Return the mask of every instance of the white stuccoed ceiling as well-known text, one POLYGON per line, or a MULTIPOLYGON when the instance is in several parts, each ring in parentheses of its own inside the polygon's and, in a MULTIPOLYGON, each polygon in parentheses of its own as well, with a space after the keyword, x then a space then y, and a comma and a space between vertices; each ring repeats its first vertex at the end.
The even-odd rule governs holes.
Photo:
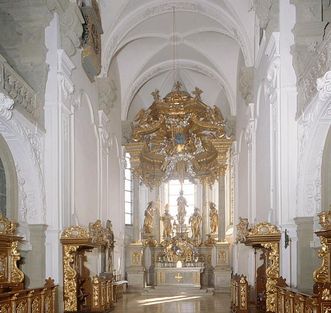
POLYGON ((190 92, 196 86, 204 91, 202 98, 206 104, 219 106, 224 116, 230 118, 236 115, 235 105, 236 101, 237 86, 238 60, 242 54, 246 66, 253 66, 254 44, 254 13, 251 9, 251 0, 202 0, 180 1, 152 0, 124 0, 118 1, 100 0, 101 13, 104 32, 102 39, 102 53, 103 75, 107 75, 110 65, 116 62, 118 69, 122 108, 122 120, 132 120, 137 112, 142 108, 147 108, 152 102, 151 92, 158 88, 162 97, 171 91, 174 82, 173 59, 173 16, 172 11, 174 6, 176 11, 176 31, 175 35, 177 50, 176 56, 177 78, 183 83, 184 89, 190 92))

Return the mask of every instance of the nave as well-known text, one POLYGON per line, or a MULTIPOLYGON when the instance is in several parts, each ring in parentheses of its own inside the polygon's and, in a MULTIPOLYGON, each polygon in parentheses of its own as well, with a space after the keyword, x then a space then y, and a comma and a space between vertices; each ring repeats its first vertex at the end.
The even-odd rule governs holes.
POLYGON ((113 313, 120 313, 124 312, 129 313, 208 313, 206 312, 230 313, 230 294, 217 294, 213 296, 207 295, 195 296, 188 295, 166 296, 147 297, 137 294, 129 294, 124 294, 123 298, 117 303, 113 313))

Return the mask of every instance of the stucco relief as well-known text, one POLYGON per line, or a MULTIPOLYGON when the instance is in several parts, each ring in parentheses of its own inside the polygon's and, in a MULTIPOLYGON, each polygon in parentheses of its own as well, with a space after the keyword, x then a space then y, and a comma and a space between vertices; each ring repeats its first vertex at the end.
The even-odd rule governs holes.
POLYGON ((259 19, 259 22, 260 28, 265 29, 267 28, 268 23, 270 19, 270 15, 269 17, 271 7, 272 5, 272 0, 253 0, 252 2, 253 8, 257 15, 259 19))
POLYGON ((246 104, 248 104, 253 101, 253 94, 254 74, 254 67, 242 67, 240 71, 239 86, 239 90, 243 99, 245 100, 246 104))
POLYGON ((327 133, 331 124, 331 89, 330 81, 331 73, 330 71, 316 81, 318 94, 310 103, 303 114, 298 121, 298 186, 297 190, 298 208, 298 216, 310 216, 315 214, 321 210, 321 168, 324 145, 327 133))
POLYGON ((19 179, 19 187, 21 200, 19 210, 19 217, 21 221, 26 221, 32 224, 36 223, 41 224, 45 223, 45 189, 44 184, 43 161, 42 155, 43 149, 42 134, 29 122, 22 116, 18 112, 14 112, 12 120, 7 121, 2 119, 0 127, 0 132, 5 139, 10 149, 20 174, 19 179))
POLYGON ((12 111, 14 106, 14 102, 11 98, 0 92, 0 116, 1 116, 6 120, 10 120, 12 116, 12 111))
POLYGON ((46 1, 49 11, 58 13, 60 22, 61 43, 62 47, 66 52, 70 56, 74 55, 77 49, 80 45, 80 39, 83 32, 83 26, 84 20, 78 6, 74 1, 66 0, 48 0, 46 1))
POLYGON ((110 114, 111 110, 114 106, 116 102, 118 95, 117 87, 113 79, 108 78, 98 78, 97 81, 98 90, 99 98, 99 110, 102 110, 108 117, 110 114))
POLYGON ((41 113, 41 105, 38 101, 35 91, 24 81, 22 77, 18 75, 2 56, 0 54, 0 87, 12 100, 17 109, 22 111, 26 113, 32 122, 37 121, 41 113))

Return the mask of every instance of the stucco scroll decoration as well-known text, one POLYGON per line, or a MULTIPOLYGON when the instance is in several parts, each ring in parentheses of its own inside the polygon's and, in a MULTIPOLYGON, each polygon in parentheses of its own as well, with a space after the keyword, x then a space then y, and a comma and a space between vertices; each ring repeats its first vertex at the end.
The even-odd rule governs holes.
POLYGON ((259 24, 260 28, 265 29, 267 28, 269 20, 270 20, 270 11, 272 4, 272 0, 253 0, 253 3, 252 3, 254 11, 255 11, 259 19, 259 24))
POLYGON ((110 115, 110 111, 114 106, 118 96, 117 93, 117 88, 114 81, 111 79, 107 77, 108 78, 98 78, 97 81, 98 90, 99 98, 99 110, 102 110, 108 116, 110 115))
POLYGON ((4 119, 9 120, 11 119, 13 113, 12 111, 14 106, 14 102, 11 98, 0 92, 0 114, 4 119))
POLYGON ((64 0, 48 0, 46 1, 49 11, 58 13, 60 22, 61 43, 62 47, 66 52, 70 56, 74 55, 77 48, 81 45, 80 40, 83 30, 83 26, 84 20, 77 4, 76 1, 64 0))
MULTIPOLYGON (((24 81, 22 77, 17 74, 14 70, 0 54, 0 89, 4 90, 6 93, 14 102, 16 109, 21 110, 33 121, 37 120, 41 112, 41 104, 37 100, 36 94, 34 90, 24 81)), ((11 115, 7 114, 6 118, 10 119, 11 115)), ((8 107, 8 101, 6 105, 10 111, 10 106, 8 107)), ((2 116, 5 111, 4 111, 1 112, 2 116)), ((0 103, 2 102, 0 98, 0 103)))
POLYGON ((299 144, 298 155, 298 185, 297 190, 299 202, 297 205, 305 211, 300 214, 307 215, 311 215, 320 211, 321 199, 321 168, 325 139, 331 120, 330 107, 331 109, 331 71, 328 71, 320 78, 316 82, 318 94, 307 107, 304 114, 301 115, 298 121, 298 140, 299 144))
MULTIPOLYGON (((301 116, 305 112, 316 93, 318 92, 321 100, 330 93, 330 87, 326 87, 330 82, 330 73, 329 75, 324 74, 329 70, 331 65, 331 55, 330 51, 331 47, 331 27, 328 27, 323 41, 316 47, 314 52, 308 60, 305 59, 293 58, 294 66, 297 70, 296 71, 298 78, 298 104, 297 117, 301 116), (324 75, 324 79, 320 79, 318 78, 324 75), (322 91, 322 99, 320 94, 322 91), (316 88, 316 83, 317 85, 317 91, 316 88)), ((300 47, 296 47, 296 52, 300 47)))
POLYGON ((331 99, 331 71, 329 71, 325 73, 325 74, 322 78, 318 78, 316 82, 317 86, 318 96, 319 94, 319 99, 323 101, 327 101, 327 100, 331 99))
POLYGON ((252 67, 242 67, 240 72, 239 87, 239 88, 241 95, 247 104, 248 104, 253 101, 253 92, 252 87, 253 89, 254 75, 254 68, 252 67))

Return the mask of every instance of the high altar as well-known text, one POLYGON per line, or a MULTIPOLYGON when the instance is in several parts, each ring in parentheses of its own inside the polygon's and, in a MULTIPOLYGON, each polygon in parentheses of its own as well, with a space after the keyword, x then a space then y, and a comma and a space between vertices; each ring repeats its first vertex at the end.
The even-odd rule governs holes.
MULTIPOLYGON (((229 254, 229 244, 225 242, 225 204, 220 212, 222 216, 221 220, 215 204, 206 198, 207 185, 211 186, 217 181, 223 179, 228 163, 228 152, 232 143, 231 138, 226 134, 225 121, 218 107, 210 107, 202 102, 201 96, 202 90, 196 87, 191 94, 182 89, 181 83, 177 82, 171 91, 162 100, 158 89, 152 93, 154 100, 149 108, 138 113, 133 125, 131 142, 126 145, 126 149, 130 156, 130 163, 134 175, 148 187, 157 188, 169 180, 178 180, 181 184, 180 192, 177 201, 177 209, 176 216, 171 216, 168 209, 168 204, 162 203, 165 207, 164 213, 160 211, 159 203, 150 202, 146 207, 141 241, 131 244, 127 247, 126 268, 130 287, 144 287, 146 278, 149 284, 157 287, 176 286, 198 288, 205 287, 228 288, 230 283, 229 254), (197 207, 191 216, 187 216, 187 202, 183 193, 183 183, 185 179, 200 183, 204 189, 202 199, 203 206, 201 214, 197 207), (221 237, 218 236, 218 229, 221 225, 221 237)), ((220 198, 225 201, 225 195, 220 192, 220 198)))
POLYGON ((163 226, 163 239, 159 242, 153 237, 153 215, 157 205, 151 201, 146 209, 142 237, 142 241, 134 243, 128 246, 128 256, 126 261, 128 278, 130 288, 141 288, 147 283, 146 279, 149 277, 148 283, 158 290, 198 290, 204 288, 214 288, 219 290, 226 291, 229 286, 230 279, 229 254, 229 244, 225 242, 221 242, 217 241, 218 214, 215 205, 211 202, 209 206, 210 232, 207 236, 206 240, 202 241, 201 231, 203 219, 197 208, 189 218, 189 225, 185 224, 186 218, 186 200, 181 192, 177 200, 177 214, 175 218, 170 215, 167 204, 164 213, 160 218, 160 222, 163 226), (152 266, 148 267, 145 263, 149 257, 152 266))

